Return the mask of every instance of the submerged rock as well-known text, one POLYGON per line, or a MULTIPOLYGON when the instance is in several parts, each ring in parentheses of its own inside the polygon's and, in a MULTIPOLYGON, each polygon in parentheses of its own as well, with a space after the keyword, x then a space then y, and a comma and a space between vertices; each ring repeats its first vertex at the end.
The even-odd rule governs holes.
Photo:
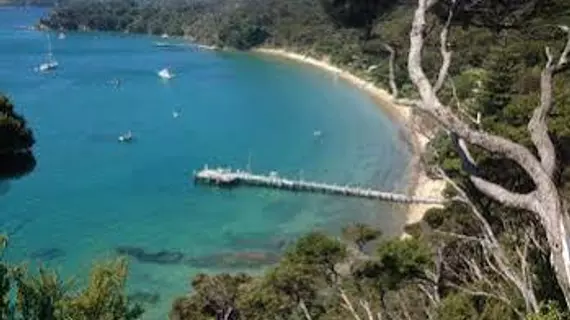
POLYGON ((183 262, 184 258, 184 254, 180 252, 176 251, 171 251, 163 250, 156 252, 149 252, 144 249, 139 247, 127 246, 120 246, 116 248, 116 252, 120 255, 124 255, 135 259, 140 262, 146 263, 167 264, 179 264, 183 262))
POLYGON ((153 305, 159 302, 160 300, 160 296, 159 294, 154 292, 141 291, 137 291, 133 293, 128 295, 128 300, 129 298, 130 302, 142 304, 148 304, 153 305))
POLYGON ((277 263, 280 258, 279 254, 271 252, 255 251, 243 251, 239 252, 217 253, 214 254, 189 258, 185 262, 193 267, 204 268, 254 268, 271 265, 277 263))
POLYGON ((117 254, 130 257, 142 263, 169 264, 187 264, 199 268, 254 268, 266 266, 274 264, 278 262, 280 258, 280 254, 270 251, 243 251, 215 253, 196 257, 187 257, 181 252, 177 251, 163 250, 155 252, 148 251, 144 248, 132 246, 120 246, 115 249, 117 254))
POLYGON ((34 251, 30 254, 30 258, 34 260, 39 260, 44 262, 48 262, 62 257, 65 256, 65 251, 59 248, 43 248, 45 249, 41 249, 34 251))

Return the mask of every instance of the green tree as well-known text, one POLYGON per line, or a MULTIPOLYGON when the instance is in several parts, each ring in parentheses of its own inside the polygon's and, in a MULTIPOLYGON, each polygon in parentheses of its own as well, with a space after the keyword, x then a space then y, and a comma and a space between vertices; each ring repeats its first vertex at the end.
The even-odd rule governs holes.
POLYGON ((31 149, 35 142, 32 132, 27 126, 25 119, 15 112, 13 105, 6 96, 0 95, 0 164, 0 179, 9 179, 19 177, 29 173, 34 169, 36 162, 31 149))
POLYGON ((237 300, 240 288, 252 281, 252 277, 245 274, 238 274, 234 276, 227 274, 222 274, 210 276, 205 274, 198 274, 191 282, 194 292, 192 296, 178 299, 174 302, 170 316, 174 319, 209 319, 213 318, 220 319, 238 319, 240 312, 237 306, 237 300))
POLYGON ((310 266, 314 267, 331 277, 336 278, 337 274, 335 266, 347 258, 347 251, 346 246, 339 241, 331 238, 323 233, 319 232, 312 232, 301 237, 292 247, 288 249, 284 256, 286 260, 296 264, 310 266))
POLYGON ((344 238, 356 244, 356 245, 360 251, 364 251, 364 248, 366 244, 377 239, 382 235, 381 231, 373 228, 366 224, 360 223, 355 223, 343 228, 342 232, 344 238))

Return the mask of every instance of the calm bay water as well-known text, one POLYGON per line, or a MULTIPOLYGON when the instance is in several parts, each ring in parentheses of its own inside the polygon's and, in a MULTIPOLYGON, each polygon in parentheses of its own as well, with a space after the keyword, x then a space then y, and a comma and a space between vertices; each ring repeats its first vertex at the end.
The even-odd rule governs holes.
POLYGON ((388 234, 398 232, 405 218, 399 208, 372 201, 254 189, 218 190, 192 184, 191 173, 206 164, 245 168, 251 153, 251 168, 257 172, 277 171, 282 175, 328 182, 362 184, 386 190, 400 190, 405 187, 409 154, 397 127, 360 91, 317 70, 278 60, 244 54, 185 50, 162 50, 152 46, 154 39, 149 37, 100 34, 71 34, 63 41, 52 35, 54 54, 62 67, 52 74, 37 74, 33 69, 43 61, 47 48, 47 38, 44 33, 21 30, 16 26, 32 24, 44 13, 40 10, 0 9, 0 91, 8 94, 34 130, 37 140, 35 149, 38 165, 33 173, 21 179, 0 185, 0 228, 10 234, 9 258, 41 262, 57 269, 65 276, 78 273, 83 276, 94 259, 114 257, 118 246, 137 247, 149 252, 165 251, 183 253, 185 262, 169 264, 131 262, 130 291, 158 293, 161 300, 150 309, 145 319, 163 319, 174 296, 188 292, 190 277, 198 272, 234 271, 221 260, 226 253, 241 257, 276 251, 279 246, 310 230, 322 229, 335 234, 347 223, 360 220, 378 226, 388 234), (166 84, 155 73, 165 66, 170 66, 178 76, 166 84), (138 139, 131 144, 118 144, 116 136, 131 129, 138 139), (124 82, 118 90, 108 83, 116 77, 124 82), (180 110, 180 117, 173 119, 172 110, 180 110), (312 136, 315 129, 323 132, 320 138, 312 136))

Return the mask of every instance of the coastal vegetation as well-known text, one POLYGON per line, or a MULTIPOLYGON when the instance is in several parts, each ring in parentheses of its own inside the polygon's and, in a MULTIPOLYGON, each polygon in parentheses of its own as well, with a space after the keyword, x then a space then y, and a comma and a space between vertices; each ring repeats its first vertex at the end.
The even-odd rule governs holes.
POLYGON ((49 7, 53 6, 56 2, 56 0, 0 0, 0 6, 36 6, 49 7))
POLYGON ((407 227, 408 239, 384 239, 371 228, 359 224, 345 230, 350 245, 320 233, 309 233, 287 249, 279 262, 260 276, 222 274, 197 276, 192 282, 192 293, 173 302, 171 317, 177 319, 568 319, 570 306, 570 262, 568 257, 570 228, 567 206, 570 195, 570 130, 570 88, 566 85, 570 80, 570 3, 565 0, 424 0, 410 1, 388 0, 265 0, 133 2, 109 0, 101 2, 74 1, 55 9, 41 24, 54 29, 99 30, 179 35, 207 44, 244 50, 263 46, 281 48, 324 59, 390 90, 395 103, 413 107, 412 124, 432 138, 423 156, 424 169, 435 179, 446 180, 448 203, 442 208, 428 210, 421 222, 407 227))
POLYGON ((13 104, 4 96, 0 95, 0 179, 15 178, 26 174, 34 169, 36 162, 31 149, 35 141, 32 132, 27 126, 25 119, 15 112, 13 104))

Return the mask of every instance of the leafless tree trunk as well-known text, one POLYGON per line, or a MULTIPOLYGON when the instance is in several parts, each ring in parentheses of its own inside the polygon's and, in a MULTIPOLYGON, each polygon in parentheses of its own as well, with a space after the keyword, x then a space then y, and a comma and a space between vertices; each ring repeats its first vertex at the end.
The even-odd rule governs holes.
POLYGON ((306 305, 302 299, 301 299, 299 303, 299 306, 301 310, 302 310, 306 320, 312 320, 312 318, 310 314, 306 305))
POLYGON ((391 90, 392 97, 395 99, 399 97, 399 91, 398 87, 396 83, 395 68, 396 50, 391 46, 387 43, 383 43, 383 48, 390 53, 389 62, 389 82, 391 90))
MULTIPOLYGON (((440 173, 447 183, 452 186, 459 195, 455 199, 463 202, 470 207, 471 211, 479 223, 482 230, 482 238, 469 237, 467 240, 476 242, 482 247, 485 261, 490 270, 515 287, 524 299, 526 306, 526 312, 538 312, 539 308, 538 301, 534 292, 528 273, 529 269, 527 263, 530 234, 526 236, 522 251, 516 247, 519 257, 520 273, 515 270, 515 263, 509 259, 501 244, 493 232, 491 226, 477 207, 469 198, 466 192, 452 180, 440 169, 440 173)), ((482 283, 486 283, 489 288, 494 288, 492 295, 511 306, 510 300, 507 293, 502 292, 501 288, 488 279, 473 259, 465 259, 465 261, 471 271, 470 275, 482 283)))
MULTIPOLYGON (((437 94, 439 81, 432 85, 425 74, 422 64, 422 53, 426 28, 426 13, 439 0, 418 0, 418 5, 415 11, 410 34, 410 49, 408 57, 408 73, 420 96, 420 101, 414 103, 418 108, 435 119, 445 128, 458 137, 458 149, 473 185, 484 194, 506 206, 530 211, 538 217, 546 233, 551 261, 568 307, 570 307, 570 222, 553 177, 556 169, 556 158, 553 144, 548 135, 547 118, 553 103, 552 90, 553 77, 567 67, 570 50, 570 33, 567 27, 561 27, 569 36, 565 48, 556 62, 550 48, 546 48, 547 62, 541 74, 541 104, 536 107, 528 127, 532 140, 538 152, 538 158, 527 148, 506 138, 473 128, 463 121, 447 106, 443 105, 437 94), (469 155, 468 144, 475 145, 511 160, 521 166, 533 181, 536 187, 532 192, 526 194, 516 193, 483 178, 478 174, 477 165, 469 155)), ((446 36, 442 33, 442 43, 443 63, 438 79, 446 78, 451 57, 447 49, 446 36)), ((449 26, 447 23, 443 32, 448 33, 449 26)))

